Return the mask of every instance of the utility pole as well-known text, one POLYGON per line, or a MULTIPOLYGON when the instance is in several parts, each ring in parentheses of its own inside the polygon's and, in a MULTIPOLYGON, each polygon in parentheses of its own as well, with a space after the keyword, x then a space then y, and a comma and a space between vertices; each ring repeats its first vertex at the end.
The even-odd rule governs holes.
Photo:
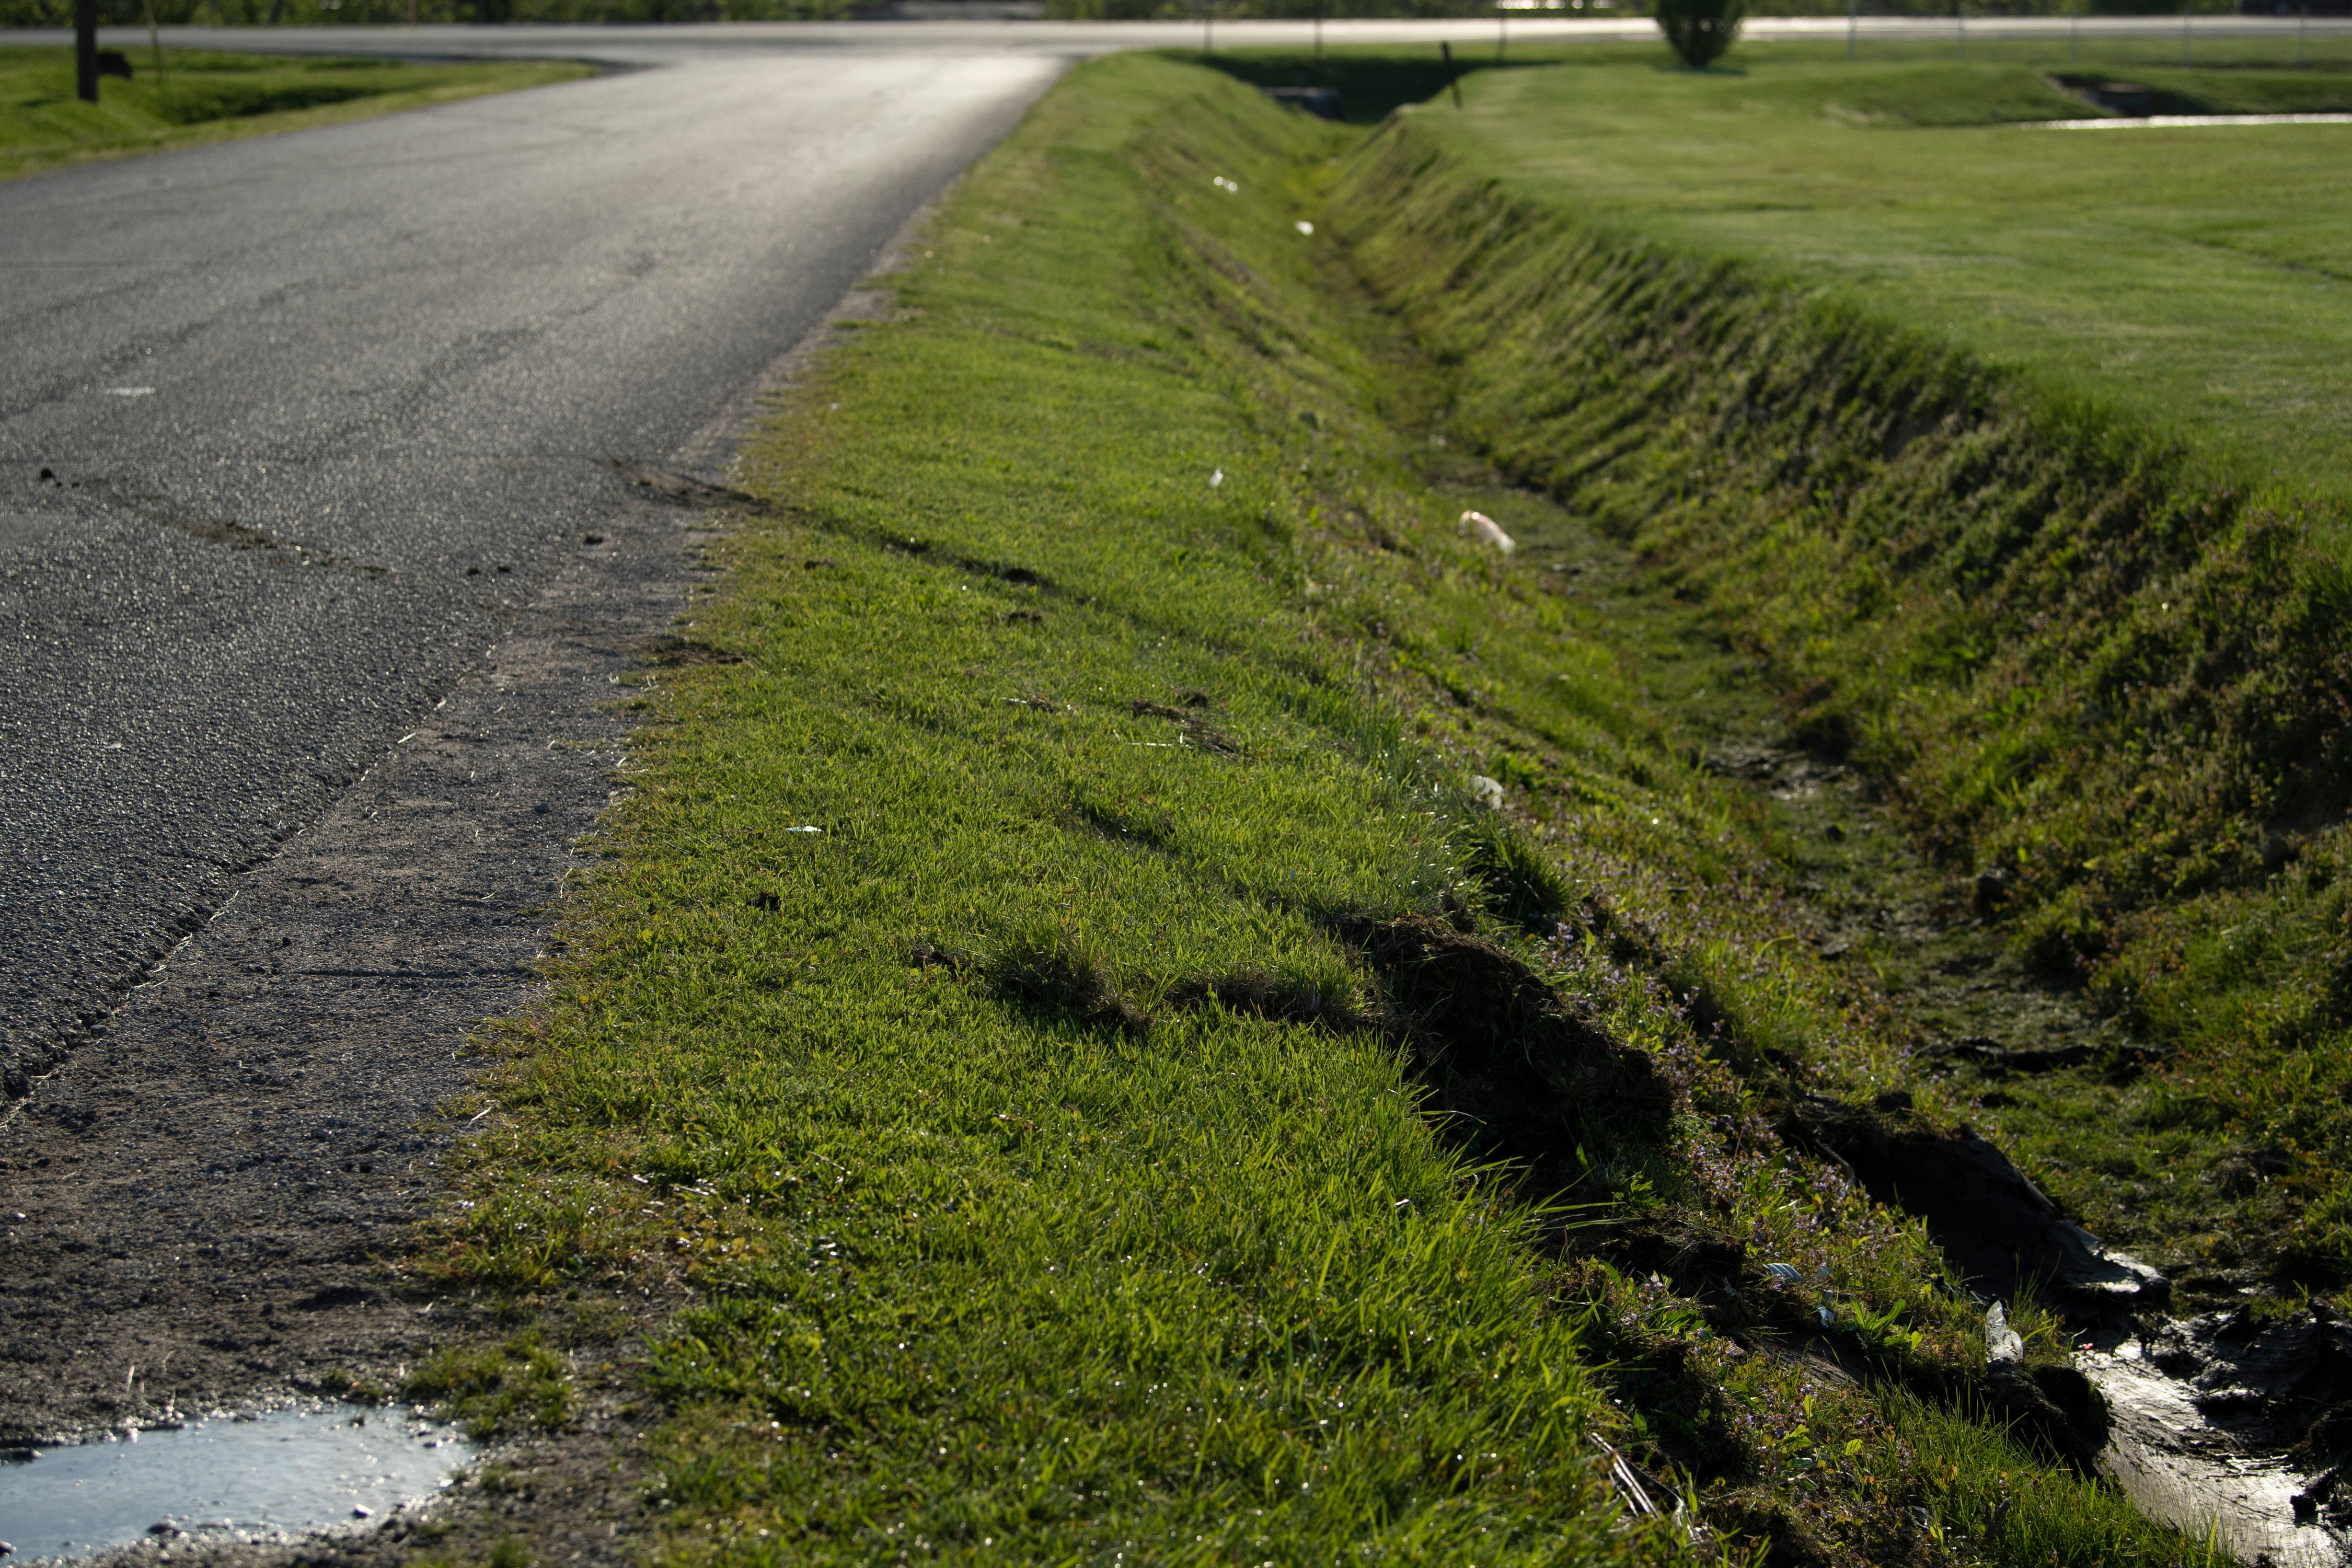
POLYGON ((1441 53, 1454 105, 1458 112, 1463 107, 1454 64, 1450 48, 1450 42, 1441 40, 1441 53))
POLYGON ((157 79, 157 89, 159 96, 163 95, 167 85, 164 62, 160 45, 160 36, 153 0, 145 0, 144 16, 151 39, 151 49, 157 79))
POLYGON ((99 100, 99 78, 97 58, 97 32, 98 21, 97 0, 75 0, 77 94, 82 101, 96 104, 99 100))

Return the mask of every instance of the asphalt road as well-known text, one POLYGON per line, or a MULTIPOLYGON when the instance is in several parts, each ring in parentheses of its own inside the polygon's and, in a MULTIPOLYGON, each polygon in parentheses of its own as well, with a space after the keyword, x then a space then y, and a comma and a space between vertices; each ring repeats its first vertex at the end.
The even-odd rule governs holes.
POLYGON ((619 502, 614 460, 667 460, 727 410, 857 279, 908 216, 1011 125, 1061 67, 1054 56, 1024 52, 841 49, 705 53, 669 66, 322 130, 89 166, 0 186, 0 1057, 12 1099, 231 894, 240 877, 323 810, 451 688, 619 502))

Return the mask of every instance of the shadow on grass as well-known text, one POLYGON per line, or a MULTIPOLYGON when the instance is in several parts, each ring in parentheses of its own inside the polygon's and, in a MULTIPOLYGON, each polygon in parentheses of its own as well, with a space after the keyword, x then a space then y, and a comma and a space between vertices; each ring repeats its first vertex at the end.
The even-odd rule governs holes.
MULTIPOLYGON (((1307 53, 1258 53, 1209 56, 1199 61, 1259 89, 1293 88, 1328 88, 1339 92, 1341 121, 1360 125, 1376 124, 1399 106, 1433 100, 1446 91, 1450 71, 1433 45, 1425 59, 1397 55, 1368 56, 1327 55, 1319 60, 1307 53)), ((1454 59, 1453 74, 1465 77, 1477 70, 1512 68, 1523 62, 1478 59, 1466 47, 1454 59)))

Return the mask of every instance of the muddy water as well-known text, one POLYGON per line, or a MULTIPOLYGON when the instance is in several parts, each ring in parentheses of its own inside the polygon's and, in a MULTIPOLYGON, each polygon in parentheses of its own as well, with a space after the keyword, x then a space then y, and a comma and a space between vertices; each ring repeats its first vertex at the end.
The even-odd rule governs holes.
POLYGON ((389 1410, 328 1405, 275 1412, 250 1419, 221 1418, 39 1452, 0 1467, 0 1536, 13 1547, 16 1561, 64 1562, 142 1540, 185 1535, 254 1540, 278 1539, 375 1518, 436 1493, 470 1452, 453 1431, 389 1410))
POLYGON ((2132 1340, 2109 1352, 2084 1352, 2075 1362, 2104 1396, 2112 1426, 2101 1465, 2145 1514, 2200 1540, 2212 1539, 2223 1552, 2243 1563, 2268 1563, 2276 1568, 2335 1568, 2352 1562, 2352 1535, 2322 1514, 2298 1521, 2294 1501, 2309 1479, 2278 1455, 2248 1455, 2231 1434, 2209 1421, 2199 1406, 2193 1385, 2150 1364, 2139 1342, 2132 1340))

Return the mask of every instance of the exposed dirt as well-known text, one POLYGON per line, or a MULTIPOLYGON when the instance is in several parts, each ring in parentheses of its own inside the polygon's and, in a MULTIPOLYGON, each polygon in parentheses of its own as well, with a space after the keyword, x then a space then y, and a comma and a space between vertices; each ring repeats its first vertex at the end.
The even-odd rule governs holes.
POLYGON ((1528 1171, 1538 1192, 1566 1191, 1581 1181, 1576 1131, 1588 1118, 1606 1120, 1617 1140, 1662 1138, 1674 1108, 1675 1091, 1646 1054, 1619 1046, 1598 1024, 1570 1009, 1554 989, 1514 955, 1466 931, 1429 917, 1411 916, 1349 932, 1386 984, 1386 1020, 1404 1037, 1447 1135, 1460 1141, 1480 1159, 1501 1159, 1528 1171))
POLYGON ((1787 1130, 1797 1142, 1830 1151, 1844 1162, 1875 1199, 1922 1217, 1969 1285, 1999 1301, 2014 1302, 2029 1289, 2077 1330, 2120 1329, 2168 1300, 2168 1283, 2158 1271, 2126 1255, 2107 1249, 2091 1233, 2060 1215, 2046 1195, 1998 1149, 1969 1127, 1947 1132, 1893 1105, 1878 1114, 1815 1096, 1793 1108, 1787 1130))

